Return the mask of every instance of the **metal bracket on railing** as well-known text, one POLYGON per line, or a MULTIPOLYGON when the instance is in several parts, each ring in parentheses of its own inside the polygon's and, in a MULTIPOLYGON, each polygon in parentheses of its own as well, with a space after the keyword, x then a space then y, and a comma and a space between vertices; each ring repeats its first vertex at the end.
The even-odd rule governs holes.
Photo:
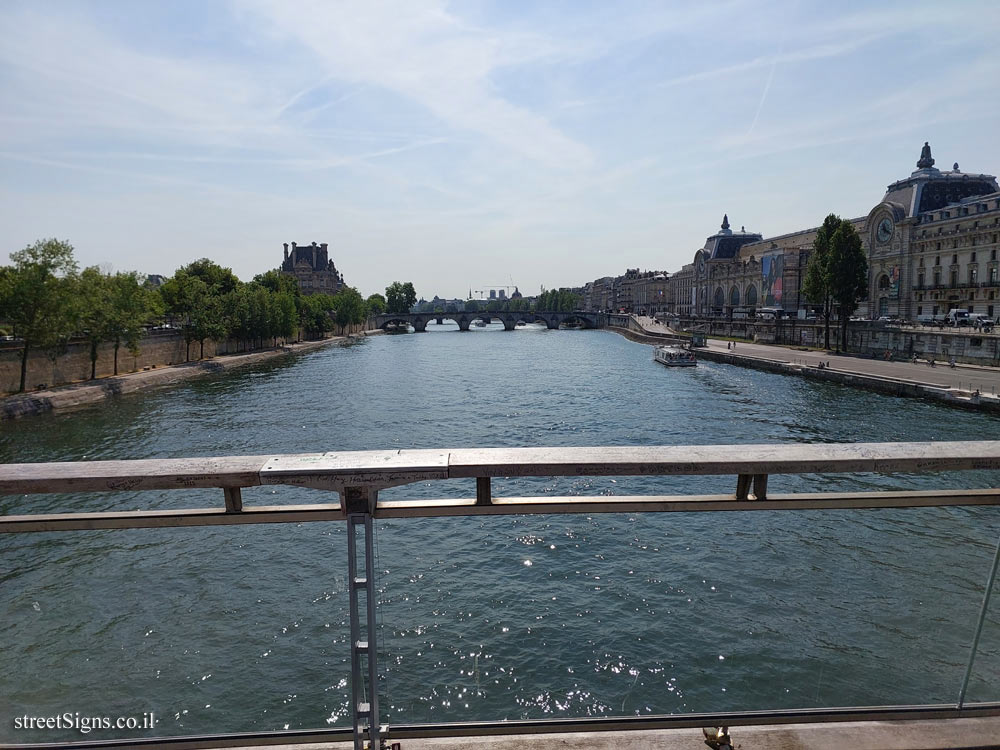
POLYGON ((766 500, 768 474, 739 474, 737 482, 736 497, 737 500, 748 500, 752 483, 754 500, 766 500))
POLYGON ((378 489, 364 486, 347 486, 340 492, 342 508, 345 514, 361 513, 374 515, 377 507, 378 489))
POLYGON ((378 673, 375 621, 375 533, 372 517, 378 504, 378 490, 372 487, 345 487, 340 494, 340 505, 347 517, 347 574, 351 615, 351 715, 354 723, 354 750, 382 750, 387 728, 379 726, 378 703, 378 673), (358 539, 357 530, 359 526, 364 529, 364 574, 358 572, 358 539), (365 616, 363 630, 359 595, 363 590, 365 597, 365 616))
POLYGON ((476 477, 476 505, 492 505, 491 486, 491 481, 490 477, 476 477))
POLYGON ((232 513, 241 512, 243 507, 240 487, 225 487, 224 490, 226 513, 232 513))

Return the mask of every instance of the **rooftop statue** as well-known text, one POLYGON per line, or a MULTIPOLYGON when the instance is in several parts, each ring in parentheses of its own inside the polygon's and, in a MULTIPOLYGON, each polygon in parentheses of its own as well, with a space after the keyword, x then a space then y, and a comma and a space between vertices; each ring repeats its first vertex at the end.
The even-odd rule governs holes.
POLYGON ((933 167, 935 161, 932 157, 931 153, 931 149, 928 142, 925 142, 921 152, 920 158, 917 163, 917 169, 925 169, 933 167))

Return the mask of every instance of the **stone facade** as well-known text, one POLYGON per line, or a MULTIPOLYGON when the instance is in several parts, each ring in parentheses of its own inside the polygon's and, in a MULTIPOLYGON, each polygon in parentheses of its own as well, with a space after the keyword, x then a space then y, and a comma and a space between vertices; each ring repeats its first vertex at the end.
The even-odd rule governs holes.
POLYGON ((722 315, 727 310, 740 310, 747 305, 759 305, 763 294, 760 283, 756 278, 759 274, 759 259, 742 254, 742 248, 761 240, 761 234, 746 231, 734 232, 729 226, 728 215, 724 215, 720 230, 706 239, 704 246, 695 253, 693 262, 686 270, 685 277, 677 282, 680 287, 674 295, 676 308, 669 311, 685 315, 722 315))
MULTIPOLYGON (((1000 190, 994 175, 962 173, 956 163, 951 171, 936 170, 929 145, 925 144, 915 170, 909 177, 889 185, 883 199, 865 216, 850 220, 861 237, 869 265, 869 293, 856 312, 867 317, 885 316, 910 320, 940 316, 954 307, 996 318, 1000 313, 1000 285, 997 254, 1000 242, 1000 190)), ((710 315, 740 318, 765 307, 781 308, 791 315, 806 314, 815 307, 804 298, 801 287, 818 227, 767 238, 746 232, 730 233, 726 218, 721 231, 709 237, 692 262, 671 276, 667 297, 672 311, 684 316, 710 315), (723 238, 740 245, 736 253, 718 249, 723 238)))
POLYGON ((333 295, 340 291, 344 284, 344 279, 328 256, 328 243, 299 246, 293 241, 289 250, 289 243, 284 243, 284 259, 280 269, 285 274, 293 276, 297 279, 302 294, 312 294, 321 293, 333 295))
POLYGON ((616 277, 604 277, 588 283, 581 289, 582 309, 590 311, 656 312, 667 308, 668 283, 669 277, 665 271, 641 271, 637 269, 627 269, 626 274, 616 277))

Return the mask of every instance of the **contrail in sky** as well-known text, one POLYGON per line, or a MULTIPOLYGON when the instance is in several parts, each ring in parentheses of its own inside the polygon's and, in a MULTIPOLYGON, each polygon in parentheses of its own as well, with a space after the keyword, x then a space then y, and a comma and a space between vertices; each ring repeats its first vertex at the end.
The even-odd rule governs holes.
POLYGON ((766 83, 764 88, 754 117, 750 127, 747 133, 747 137, 753 132, 765 101, 772 82, 778 58, 780 57, 781 53, 780 51, 772 63, 766 83))
POLYGON ((776 66, 784 51, 786 31, 786 27, 782 25, 782 36, 779 50, 772 63, 771 68, 754 117, 750 127, 747 133, 747 136, 751 135, 755 127, 772 83, 776 66))

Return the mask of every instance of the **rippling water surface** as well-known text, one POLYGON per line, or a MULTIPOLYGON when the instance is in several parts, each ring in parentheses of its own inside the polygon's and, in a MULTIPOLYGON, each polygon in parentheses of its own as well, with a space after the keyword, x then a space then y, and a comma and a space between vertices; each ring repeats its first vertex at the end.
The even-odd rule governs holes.
MULTIPOLYGON (((955 701, 1000 526, 994 507, 865 511, 581 515, 382 521, 377 524, 381 689, 389 723, 955 701)), ((379 337, 70 413, 2 424, 0 459, 6 462, 256 454, 352 449, 545 445, 632 445, 998 439, 1000 419, 704 361, 693 371, 668 370, 652 362, 650 349, 606 332, 487 328, 459 335, 447 324, 420 335, 379 337)), ((304 525, 9 535, 0 540, 0 741, 80 739, 73 731, 15 732, 12 716, 75 713, 110 716, 156 713, 156 735, 348 726, 349 664, 345 532, 340 522, 304 525)), ((494 482, 495 494, 619 494, 732 491, 735 477, 716 478, 511 480, 494 482)), ((219 491, 0 497, 2 513, 222 505, 219 491)), ((997 474, 771 477, 771 491, 996 486, 997 474)), ((991 607, 969 694, 973 700, 1000 700, 1000 605, 991 607)), ((246 504, 318 501, 323 495, 307 490, 258 488, 245 491, 246 504)), ((471 480, 396 488, 392 496, 473 495, 471 480)), ((135 736, 127 732, 93 732, 88 737, 135 736)))

